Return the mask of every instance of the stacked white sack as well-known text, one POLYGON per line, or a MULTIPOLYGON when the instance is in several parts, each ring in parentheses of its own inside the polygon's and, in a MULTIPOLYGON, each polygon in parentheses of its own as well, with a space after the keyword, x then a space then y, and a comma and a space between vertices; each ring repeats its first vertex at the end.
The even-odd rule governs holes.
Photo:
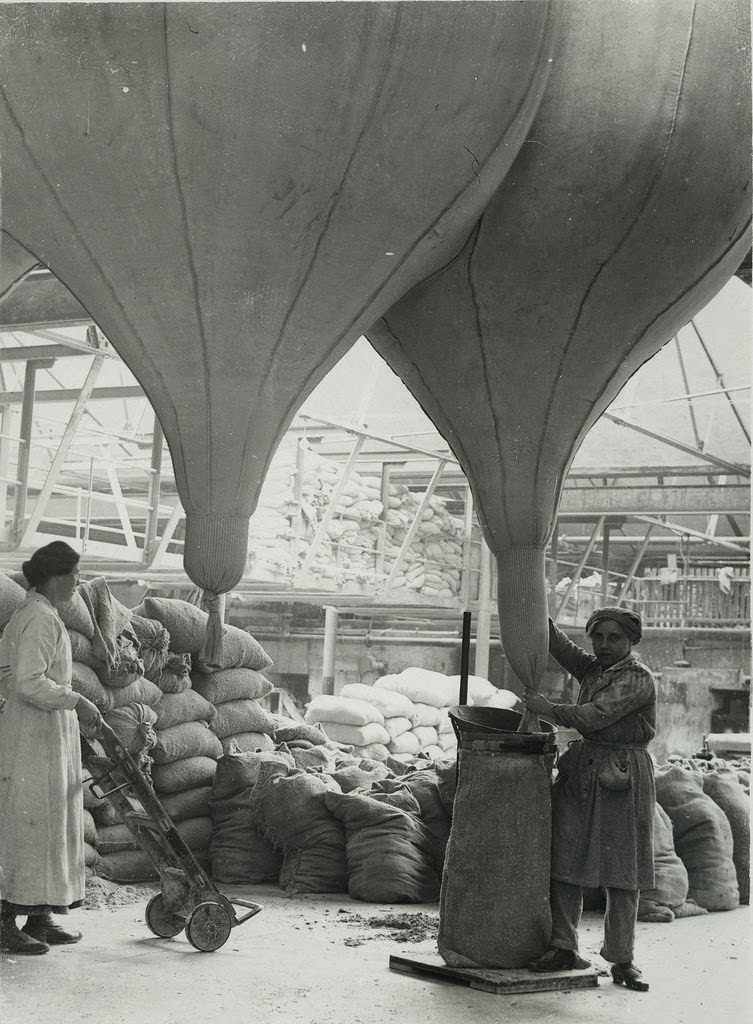
MULTIPOLYGON (((374 682, 374 691, 383 689, 407 697, 413 705, 413 724, 410 731, 415 740, 402 739, 403 745, 418 742, 418 752, 434 757, 453 752, 457 746, 457 740, 449 715, 449 709, 459 704, 460 694, 460 678, 417 667, 410 667, 397 674, 385 675, 374 682)), ((511 691, 497 689, 489 680, 472 674, 468 679, 467 704, 511 708, 518 698, 511 691)), ((413 753, 405 749, 390 751, 397 754, 413 753)))
POLYGON ((383 714, 371 704, 354 698, 321 694, 314 697, 308 707, 304 716, 307 723, 320 725, 329 740, 353 747, 353 753, 365 758, 384 761, 389 755, 390 734, 385 727, 383 714))
MULTIPOLYGON (((300 478, 296 477, 296 490, 301 496, 301 514, 306 544, 312 540, 325 513, 339 489, 334 511, 312 560, 310 572, 326 583, 342 587, 378 587, 384 578, 377 573, 377 548, 380 529, 384 523, 384 572, 389 572, 402 547, 407 531, 417 515, 422 498, 403 484, 390 483, 385 494, 381 478, 352 472, 341 486, 342 467, 333 460, 321 457, 301 441, 299 464, 300 478)), ((411 545, 404 555, 392 589, 417 593, 429 598, 453 598, 460 592, 463 557, 463 522, 450 515, 443 500, 435 495, 423 511, 411 545)))
POLYGON ((413 732, 413 727, 417 724, 415 707, 412 701, 404 695, 387 689, 380 689, 364 684, 346 684, 341 691, 341 697, 361 700, 370 704, 383 715, 385 728, 390 738, 387 745, 390 755, 417 755, 420 751, 420 742, 413 732))
POLYGON ((248 573, 255 579, 281 580, 286 578, 297 562, 299 553, 293 549, 293 521, 297 513, 294 489, 296 465, 296 445, 289 440, 283 440, 267 472, 255 511, 250 520, 249 535, 248 573))

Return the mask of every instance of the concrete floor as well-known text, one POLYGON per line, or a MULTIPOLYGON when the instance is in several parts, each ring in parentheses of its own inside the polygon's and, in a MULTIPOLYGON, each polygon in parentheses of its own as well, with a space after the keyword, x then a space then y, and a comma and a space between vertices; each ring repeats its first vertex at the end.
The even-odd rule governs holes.
MULTIPOLYGON (((251 1022, 283 1024, 452 1024, 473 1024, 495 1018, 520 1024, 553 1020, 560 1024, 646 1024, 647 1019, 669 1024, 742 1024, 752 1019, 750 908, 661 924, 638 924, 638 960, 652 986, 648 994, 632 993, 600 976, 598 987, 561 993, 494 995, 440 981, 419 979, 388 969, 390 953, 416 957, 435 948, 432 939, 418 944, 392 941, 380 930, 353 921, 352 914, 365 918, 396 913, 437 913, 437 905, 392 907, 362 903, 338 896, 287 897, 274 886, 226 886, 223 891, 261 903, 264 911, 232 932, 227 944, 215 953, 198 953, 182 935, 170 940, 153 938, 143 922, 143 903, 76 912, 67 921, 84 931, 84 939, 75 946, 56 947, 43 957, 0 957, 0 1020, 5 1024, 79 1024, 180 1024, 208 1018, 230 1024, 251 1022)), ((600 967, 606 966, 597 955, 601 934, 601 916, 588 912, 581 927, 581 951, 600 967)))

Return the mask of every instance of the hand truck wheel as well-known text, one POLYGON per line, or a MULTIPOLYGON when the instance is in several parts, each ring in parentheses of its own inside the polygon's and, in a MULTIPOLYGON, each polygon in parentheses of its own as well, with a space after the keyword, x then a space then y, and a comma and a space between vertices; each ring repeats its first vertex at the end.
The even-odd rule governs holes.
POLYGON ((233 927, 233 920, 230 912, 222 903, 204 902, 197 905, 189 917, 185 929, 186 936, 191 945, 198 950, 205 952, 217 951, 227 940, 233 927))
POLYGON ((145 918, 147 926, 155 935, 165 938, 171 938, 178 934, 183 928, 185 924, 183 919, 169 912, 165 906, 164 895, 160 892, 151 897, 145 911, 145 918))

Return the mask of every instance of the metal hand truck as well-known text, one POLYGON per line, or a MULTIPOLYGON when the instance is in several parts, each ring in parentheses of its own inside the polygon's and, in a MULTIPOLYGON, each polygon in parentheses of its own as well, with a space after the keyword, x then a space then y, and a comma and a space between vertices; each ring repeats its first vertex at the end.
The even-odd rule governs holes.
POLYGON ((97 736, 107 756, 97 753, 85 737, 81 736, 82 760, 92 777, 89 787, 96 798, 108 800, 141 848, 150 858, 160 874, 161 890, 150 899, 145 910, 146 924, 153 934, 165 938, 175 937, 183 928, 190 944, 202 952, 214 952, 226 942, 233 927, 243 923, 260 912, 262 907, 255 903, 238 898, 229 898, 221 894, 196 859, 158 799, 151 783, 113 729, 103 722, 97 736), (238 918, 233 906, 245 908, 248 912, 238 918))

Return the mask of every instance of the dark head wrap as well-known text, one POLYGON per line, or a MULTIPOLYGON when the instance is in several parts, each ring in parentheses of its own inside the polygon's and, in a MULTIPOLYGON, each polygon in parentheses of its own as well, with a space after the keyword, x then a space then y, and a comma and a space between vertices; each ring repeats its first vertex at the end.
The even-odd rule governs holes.
POLYGON ((588 620, 585 629, 586 635, 590 635, 591 631, 597 623, 606 620, 612 620, 620 625, 629 641, 633 644, 637 644, 642 638, 642 621, 640 615, 632 611, 619 607, 604 607, 594 611, 588 620))
POLYGON ((22 563, 22 571, 29 585, 35 587, 44 583, 49 579, 56 576, 66 575, 71 572, 77 567, 80 557, 78 553, 64 541, 54 541, 34 552, 30 559, 22 563))

